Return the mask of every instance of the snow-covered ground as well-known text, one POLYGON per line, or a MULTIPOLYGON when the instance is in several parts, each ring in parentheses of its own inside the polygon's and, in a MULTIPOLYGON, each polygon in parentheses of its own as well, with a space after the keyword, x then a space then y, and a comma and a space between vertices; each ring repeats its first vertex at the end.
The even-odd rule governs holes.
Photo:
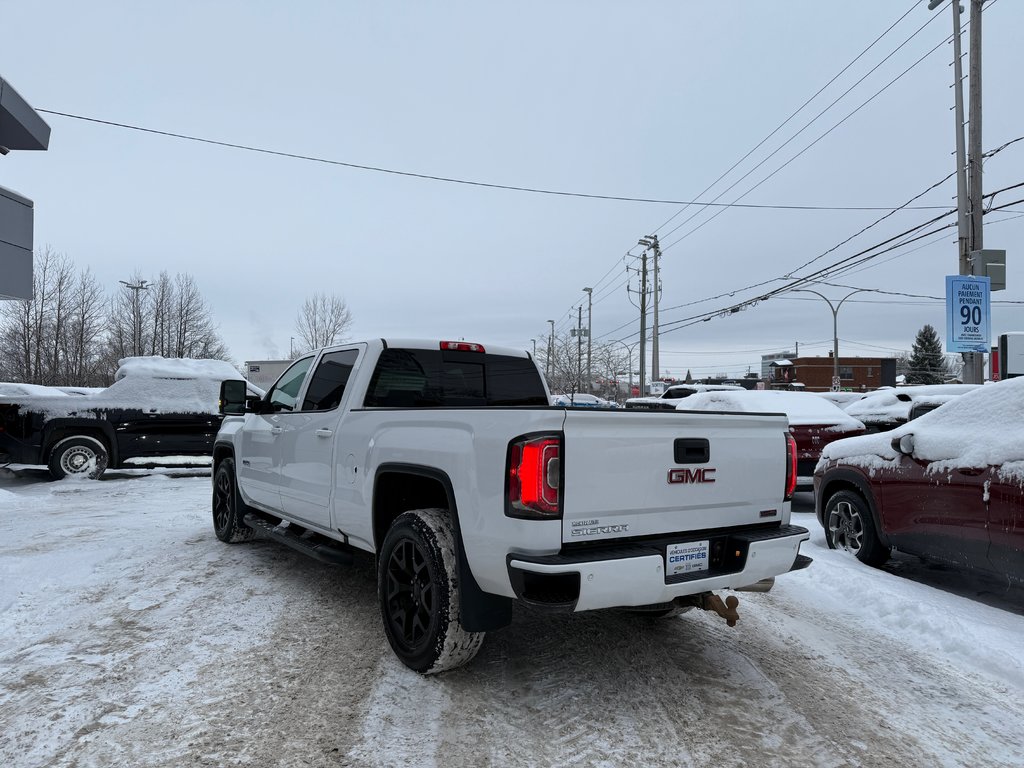
POLYGON ((0 479, 0 766, 525 766, 1019 766, 1024 764, 1024 590, 898 556, 885 571, 873 570, 824 547, 820 527, 806 510, 793 516, 813 532, 803 551, 816 559, 810 569, 780 577, 772 593, 740 595, 740 623, 732 630, 714 615, 692 612, 673 620, 646 621, 615 611, 559 617, 517 608, 512 626, 490 635, 478 657, 468 667, 431 679, 409 672, 391 655, 379 624, 371 561, 348 568, 327 567, 268 541, 226 546, 214 539, 209 518, 210 478, 194 470, 109 472, 103 481, 50 481, 35 471, 0 479))

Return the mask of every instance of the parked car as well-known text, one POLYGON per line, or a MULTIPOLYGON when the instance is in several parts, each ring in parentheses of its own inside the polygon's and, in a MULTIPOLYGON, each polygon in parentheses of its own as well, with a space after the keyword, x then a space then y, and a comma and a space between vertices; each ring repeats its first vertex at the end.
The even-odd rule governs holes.
MULTIPOLYGON (((155 356, 122 359, 112 386, 96 391, 86 388, 7 384, 0 385, 0 464, 45 465, 56 480, 69 475, 91 478, 99 478, 107 468, 209 463, 214 439, 223 417, 218 413, 219 386, 222 380, 243 378, 227 361, 211 360, 173 359, 155 356)), ((263 391, 249 385, 250 394, 261 395, 263 391)))
POLYGON ((788 418, 790 431, 796 441, 797 451, 797 490, 811 490, 813 486, 813 472, 823 447, 836 440, 864 433, 864 425, 830 402, 805 392, 770 390, 753 391, 742 390, 738 391, 709 391, 696 394, 679 403, 678 410, 694 410, 757 413, 784 413, 788 418))
POLYGON ((1017 581, 1024 581, 1024 378, 1015 378, 969 391, 915 420, 883 434, 871 434, 832 443, 825 448, 814 476, 816 513, 830 548, 846 550, 868 565, 884 564, 893 549, 1002 575, 1017 581))
POLYGON ((743 390, 743 386, 733 385, 682 384, 669 387, 660 395, 648 397, 629 398, 625 402, 625 407, 632 409, 667 410, 675 410, 680 400, 700 392, 713 391, 732 391, 743 390))
POLYGON ((848 404, 845 408, 846 412, 863 423, 868 432, 880 432, 890 430, 910 420, 912 410, 919 405, 914 415, 918 415, 929 408, 934 408, 956 397, 976 389, 979 385, 944 384, 940 385, 919 385, 890 389, 878 390, 855 402, 848 404))
POLYGON ((619 408, 618 404, 613 401, 607 400, 594 395, 583 393, 576 393, 574 394, 558 394, 550 396, 550 401, 552 406, 571 407, 610 408, 619 408))

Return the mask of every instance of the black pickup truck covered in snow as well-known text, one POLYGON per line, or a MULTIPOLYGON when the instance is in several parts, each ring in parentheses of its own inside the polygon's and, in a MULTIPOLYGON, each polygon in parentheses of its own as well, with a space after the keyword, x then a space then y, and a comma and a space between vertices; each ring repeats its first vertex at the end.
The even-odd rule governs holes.
POLYGON ((218 412, 219 385, 226 378, 243 378, 227 361, 174 359, 158 357, 131 357, 121 361, 113 385, 96 391, 22 385, 0 385, 0 464, 46 465, 54 479, 71 475, 96 479, 108 468, 207 463, 222 417, 218 412))

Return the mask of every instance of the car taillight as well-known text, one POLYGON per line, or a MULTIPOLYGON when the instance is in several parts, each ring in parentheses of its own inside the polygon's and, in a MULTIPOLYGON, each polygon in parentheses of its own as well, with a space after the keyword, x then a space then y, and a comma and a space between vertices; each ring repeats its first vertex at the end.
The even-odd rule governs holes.
POLYGON ((789 500, 791 499, 797 484, 797 450, 796 441, 790 433, 785 432, 786 446, 786 478, 784 500, 789 500))
POLYGON ((560 492, 561 476, 560 456, 561 450, 561 437, 557 435, 542 435, 519 438, 513 441, 508 448, 506 514, 512 517, 541 518, 555 518, 561 514, 560 492))
POLYGON ((486 351, 481 344, 458 341, 442 341, 439 348, 443 351, 459 351, 484 353, 486 351))

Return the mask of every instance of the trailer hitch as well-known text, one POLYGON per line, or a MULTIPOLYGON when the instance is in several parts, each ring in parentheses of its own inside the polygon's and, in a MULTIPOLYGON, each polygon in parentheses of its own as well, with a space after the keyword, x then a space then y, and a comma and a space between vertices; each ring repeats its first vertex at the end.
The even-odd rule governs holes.
POLYGON ((714 612, 726 620, 728 626, 732 627, 735 626, 739 619, 737 608, 739 601, 737 597, 733 595, 729 595, 723 603, 722 598, 712 592, 708 592, 697 596, 699 598, 698 607, 704 610, 714 612))

